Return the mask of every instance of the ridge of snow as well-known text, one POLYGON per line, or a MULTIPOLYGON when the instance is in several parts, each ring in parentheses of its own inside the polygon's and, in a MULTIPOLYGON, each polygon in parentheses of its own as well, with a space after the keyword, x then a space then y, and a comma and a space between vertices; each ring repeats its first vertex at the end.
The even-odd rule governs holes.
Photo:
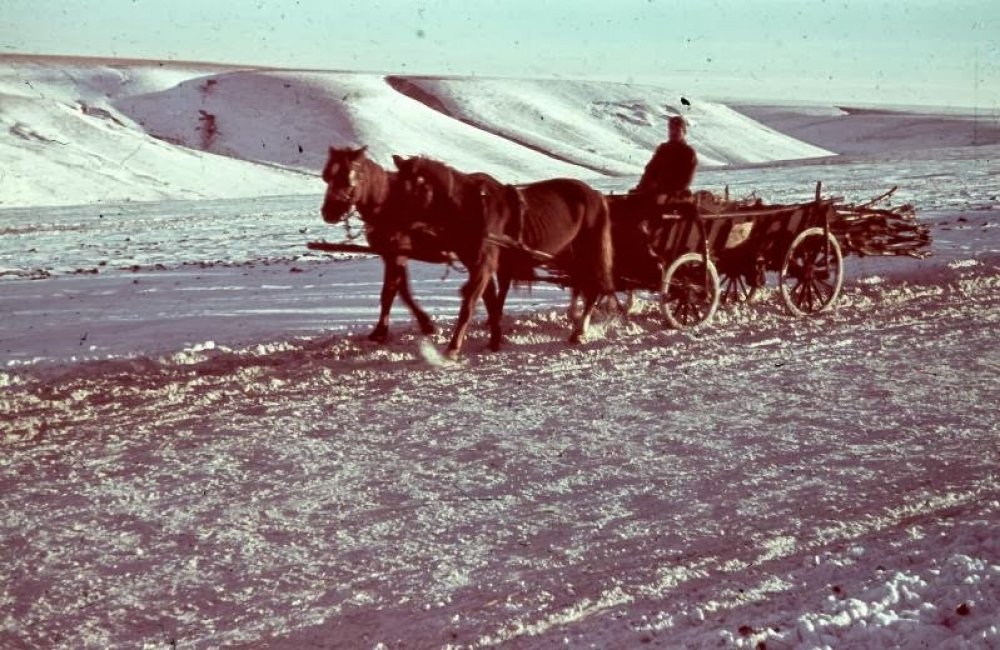
MULTIPOLYGON (((323 72, 141 63, 120 64, 0 57, 0 155, 9 163, 0 175, 0 207, 83 204, 194 198, 231 198, 323 192, 316 176, 330 146, 367 145, 374 159, 390 166, 392 153, 430 155, 465 171, 485 171, 511 183, 564 175, 589 180, 601 175, 637 175, 664 135, 664 118, 675 111, 676 93, 664 88, 595 82, 387 77, 371 73, 323 72)), ((782 135, 720 104, 696 100, 684 111, 692 123, 691 138, 704 167, 828 155, 826 151, 782 135)))
POLYGON ((680 91, 659 87, 601 82, 552 80, 484 79, 444 79, 395 77, 397 87, 434 100, 434 104, 450 114, 536 150, 550 152, 561 159, 616 175, 639 175, 653 150, 666 138, 666 120, 673 115, 683 115, 689 124, 688 140, 697 151, 701 166, 719 166, 829 156, 831 152, 779 133, 719 103, 692 98, 684 105, 680 91))

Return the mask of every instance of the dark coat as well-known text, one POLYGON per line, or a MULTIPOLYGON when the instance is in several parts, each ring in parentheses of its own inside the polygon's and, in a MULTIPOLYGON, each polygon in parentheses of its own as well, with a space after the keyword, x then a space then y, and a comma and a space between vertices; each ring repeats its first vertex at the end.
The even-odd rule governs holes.
POLYGON ((697 157, 694 149, 685 142, 677 141, 669 141, 660 145, 647 165, 635 191, 660 194, 667 193, 679 193, 687 191, 692 181, 697 163, 697 157))

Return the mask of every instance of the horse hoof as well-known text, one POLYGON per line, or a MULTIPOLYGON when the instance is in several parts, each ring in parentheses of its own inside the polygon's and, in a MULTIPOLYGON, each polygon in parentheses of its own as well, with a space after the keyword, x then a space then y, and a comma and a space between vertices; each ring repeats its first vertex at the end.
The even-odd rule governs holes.
POLYGON ((569 337, 568 342, 571 344, 576 345, 582 343, 582 336, 579 332, 575 332, 569 337))
POLYGON ((494 352, 498 352, 501 348, 501 341, 498 340, 496 341, 491 340, 488 347, 490 351, 494 352))
POLYGON ((455 349, 448 349, 445 353, 445 358, 449 360, 454 361, 459 358, 459 350, 455 349))
POLYGON ((428 321, 420 323, 420 329, 423 335, 433 335, 437 334, 439 330, 433 322, 428 321))

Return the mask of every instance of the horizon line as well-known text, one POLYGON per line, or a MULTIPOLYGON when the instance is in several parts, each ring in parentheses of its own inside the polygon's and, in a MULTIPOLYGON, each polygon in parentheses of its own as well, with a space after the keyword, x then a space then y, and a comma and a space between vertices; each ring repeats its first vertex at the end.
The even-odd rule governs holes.
MULTIPOLYGON (((530 75, 468 74, 425 72, 410 72, 368 69, 350 69, 297 66, 169 58, 123 57, 86 54, 60 54, 11 51, 0 53, 0 60, 17 59, 27 62, 41 59, 71 63, 114 65, 168 65, 248 71, 305 72, 368 75, 417 79, 448 79, 533 80, 542 81, 557 80, 573 82, 594 82, 632 86, 646 86, 670 88, 669 83, 645 79, 624 81, 603 76, 589 77, 564 75, 556 73, 549 76, 530 75)), ((842 109, 875 107, 894 108, 901 111, 911 109, 969 110, 978 116, 980 112, 1000 114, 1000 99, 993 99, 992 105, 977 103, 957 103, 949 104, 911 103, 890 100, 862 101, 851 99, 782 98, 761 95, 743 96, 723 92, 710 91, 705 93, 685 93, 691 96, 724 103, 755 105, 807 105, 830 106, 842 109)), ((678 74, 708 74, 719 79, 728 75, 717 70, 688 68, 669 71, 678 74)))

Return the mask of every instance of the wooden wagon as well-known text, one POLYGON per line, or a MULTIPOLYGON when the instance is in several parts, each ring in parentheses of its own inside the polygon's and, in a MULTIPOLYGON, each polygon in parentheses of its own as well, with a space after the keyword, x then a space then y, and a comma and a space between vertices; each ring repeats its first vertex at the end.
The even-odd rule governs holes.
MULTIPOLYGON (((820 182, 813 201, 784 205, 766 205, 758 200, 731 201, 700 191, 695 201, 659 204, 647 197, 631 194, 606 196, 612 217, 616 290, 626 292, 646 291, 654 294, 667 325, 682 330, 710 322, 720 303, 749 301, 765 286, 769 273, 776 277, 780 298, 792 316, 809 316, 835 307, 842 288, 844 255, 902 255, 921 257, 929 254, 930 236, 928 229, 916 221, 914 208, 908 204, 888 210, 872 207, 892 195, 895 188, 863 204, 845 205, 839 197, 822 198, 820 182)), ((504 235, 490 235, 490 240, 505 248, 518 250, 549 271, 535 279, 569 285, 567 275, 550 266, 551 256, 528 248, 504 235)), ((311 250, 379 254, 376 249, 350 243, 310 242, 311 250)), ((416 251, 399 251, 428 262, 455 262, 454 257, 443 253, 426 257, 416 251)))
POLYGON ((616 249, 616 288, 623 291, 645 290, 657 294, 666 323, 676 328, 690 328, 710 321, 720 302, 750 300, 765 283, 767 272, 776 272, 779 291, 787 310, 798 317, 829 310, 839 298, 843 277, 843 256, 837 239, 831 231, 835 199, 821 199, 818 190, 814 202, 775 206, 741 205, 727 202, 714 205, 683 204, 646 205, 637 217, 635 195, 609 196, 616 249), (636 261, 646 252, 659 262, 660 274, 636 268, 636 261), (644 251, 637 250, 635 228, 639 227, 649 247, 644 251))

